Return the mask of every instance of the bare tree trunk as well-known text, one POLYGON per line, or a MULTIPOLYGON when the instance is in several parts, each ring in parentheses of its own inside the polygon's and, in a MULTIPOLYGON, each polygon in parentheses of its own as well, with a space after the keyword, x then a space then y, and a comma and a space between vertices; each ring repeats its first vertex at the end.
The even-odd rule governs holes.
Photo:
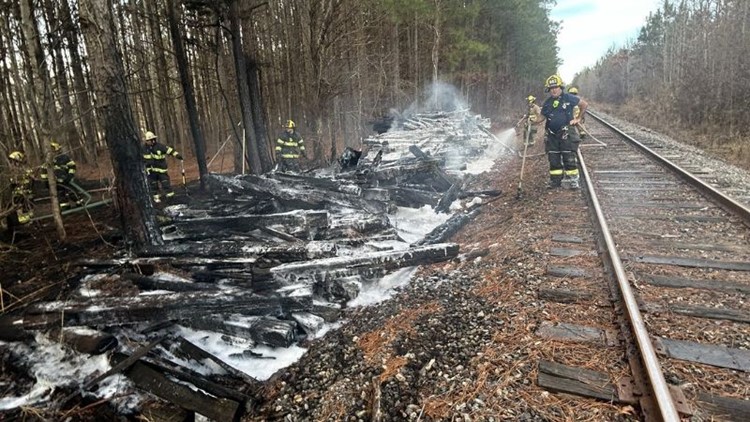
MULTIPOLYGON (((254 174, 260 174, 264 171, 258 151, 257 141, 255 136, 250 90, 248 82, 248 77, 246 60, 242 46, 241 35, 241 28, 239 20, 237 0, 231 0, 229 14, 231 38, 234 55, 234 61, 244 130, 245 154, 242 160, 250 163, 250 171, 254 174)), ((242 151, 242 144, 238 150, 242 151)))
POLYGON ((97 109, 103 121, 105 138, 110 149, 113 168, 115 173, 117 193, 116 198, 124 233, 128 241, 138 246, 164 244, 156 222, 146 180, 145 173, 140 151, 140 143, 127 94, 123 65, 114 32, 115 24, 114 14, 110 0, 80 0, 80 22, 90 59, 97 102, 97 109))
POLYGON ((192 135, 195 147, 196 157, 199 169, 200 177, 200 184, 202 191, 206 188, 208 172, 205 155, 205 141, 200 127, 193 89, 193 84, 191 75, 188 69, 188 65, 186 53, 182 41, 182 37, 178 25, 180 18, 180 13, 179 6, 175 6, 174 0, 167 0, 167 11, 169 22, 169 26, 175 50, 175 54, 182 87, 192 135))
POLYGON ((64 33, 69 45, 70 61, 73 73, 73 84, 75 92, 77 109, 83 134, 83 139, 79 139, 79 144, 83 150, 83 154, 85 161, 89 163, 94 161, 96 154, 96 150, 99 144, 92 104, 89 91, 85 81, 85 76, 83 68, 83 61, 79 53, 80 45, 78 34, 78 28, 73 21, 68 0, 61 0, 60 7, 60 18, 65 29, 64 33))
POLYGON ((56 179, 52 162, 52 153, 49 145, 50 137, 51 120, 56 116, 53 103, 51 84, 35 20, 31 0, 21 0, 20 5, 22 27, 26 42, 29 69, 28 73, 32 81, 31 86, 32 92, 31 105, 33 112, 34 120, 38 130, 37 134, 41 148, 45 153, 46 168, 51 199, 51 210, 59 239, 63 242, 66 238, 66 234, 59 205, 56 179))

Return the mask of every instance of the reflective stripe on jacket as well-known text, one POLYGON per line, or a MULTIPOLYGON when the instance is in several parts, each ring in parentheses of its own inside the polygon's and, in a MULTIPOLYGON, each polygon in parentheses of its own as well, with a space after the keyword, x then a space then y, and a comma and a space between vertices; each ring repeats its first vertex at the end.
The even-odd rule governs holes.
POLYGON ((297 159, 305 150, 304 141, 296 131, 291 133, 284 131, 278 137, 275 149, 277 155, 285 159, 297 159))
POLYGON ((153 145, 144 145, 144 152, 143 157, 145 161, 145 167, 148 172, 163 173, 167 173, 168 165, 166 160, 167 156, 171 155, 178 158, 180 155, 174 148, 166 146, 157 142, 153 145))

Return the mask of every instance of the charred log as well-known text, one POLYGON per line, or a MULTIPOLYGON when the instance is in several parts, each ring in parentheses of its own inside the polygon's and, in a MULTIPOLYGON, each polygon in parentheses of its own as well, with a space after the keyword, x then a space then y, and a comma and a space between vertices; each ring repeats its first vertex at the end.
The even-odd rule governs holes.
POLYGON ((454 258, 458 253, 458 244, 437 244, 429 246, 421 246, 405 250, 397 251, 378 252, 349 257, 328 258, 297 263, 283 264, 272 269, 275 280, 295 281, 299 279, 316 280, 324 280, 327 274, 337 270, 355 271, 359 269, 380 268, 388 271, 404 267, 435 263, 454 258))
POLYGON ((248 233, 261 227, 265 227, 279 225, 287 227, 300 227, 302 232, 308 232, 327 227, 329 215, 327 211, 296 211, 287 213, 264 215, 251 215, 220 217, 198 218, 187 220, 177 220, 173 224, 180 232, 189 235, 203 235, 203 237, 215 237, 223 235, 227 232, 236 233, 248 233))
POLYGON ((297 296, 293 297, 265 297, 251 293, 223 291, 219 292, 193 292, 131 297, 113 297, 99 298, 95 301, 81 301, 51 302, 36 304, 29 308, 24 318, 24 325, 28 330, 62 325, 67 326, 95 326, 124 325, 153 320, 189 320, 200 314, 212 314, 235 313, 246 315, 282 315, 294 312, 310 311, 312 307, 312 297, 297 296))
POLYGON ((141 362, 137 362, 124 373, 141 389, 147 391, 167 401, 175 404, 185 409, 190 410, 217 421, 230 421, 235 420, 240 409, 239 403, 235 400, 219 397, 213 397, 200 391, 195 391, 187 386, 169 379, 164 374, 141 362))
POLYGON ((414 208, 420 208, 425 205, 436 206, 440 199, 440 194, 433 191, 428 191, 420 189, 398 186, 393 187, 389 187, 390 194, 393 201, 399 206, 414 208))
POLYGON ((479 209, 475 209, 467 213, 459 213, 455 214, 442 224, 434 229, 421 240, 413 244, 413 246, 418 246, 436 244, 446 241, 461 229, 466 224, 477 215, 479 214, 479 209))
POLYGON ((166 290, 176 292, 201 291, 215 291, 219 288, 215 284, 191 282, 187 281, 179 281, 162 279, 157 276, 148 276, 132 273, 126 273, 119 276, 123 279, 131 281, 141 290, 166 290))
POLYGON ((56 328, 50 332, 49 337, 62 343, 81 353, 90 354, 100 354, 113 349, 118 345, 118 341, 113 335, 88 328, 76 327, 65 327, 61 330, 56 328))
POLYGON ((273 246, 237 241, 228 241, 226 242, 191 242, 167 244, 157 248, 146 247, 141 249, 139 255, 145 257, 179 257, 183 258, 194 257, 214 258, 227 257, 252 257, 283 262, 291 262, 309 259, 336 256, 336 248, 334 244, 328 243, 297 244, 291 245, 273 246))
POLYGON ((440 213, 448 213, 450 206, 458 197, 461 192, 461 183, 455 183, 446 191, 440 199, 438 203, 435 207, 435 212, 440 213))
POLYGON ((279 202, 284 207, 290 209, 297 209, 318 210, 328 208, 336 208, 345 207, 355 209, 359 209, 378 214, 387 212, 388 204, 363 199, 355 195, 338 192, 299 189, 269 178, 247 175, 234 179, 242 190, 250 195, 265 196, 279 202))

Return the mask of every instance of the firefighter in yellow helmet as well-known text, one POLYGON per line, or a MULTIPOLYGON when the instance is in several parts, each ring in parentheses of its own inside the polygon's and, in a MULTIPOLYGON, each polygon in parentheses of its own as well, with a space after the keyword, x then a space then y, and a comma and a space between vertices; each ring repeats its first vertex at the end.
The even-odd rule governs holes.
MULTIPOLYGON (((526 99, 527 105, 527 109, 525 117, 528 119, 528 128, 529 132, 528 139, 528 145, 530 146, 535 145, 535 141, 537 130, 535 123, 540 119, 540 113, 541 109, 536 103, 536 99, 533 95, 529 95, 526 99)), ((524 142, 526 142, 526 133, 524 133, 524 142)))
POLYGON ((586 101, 574 95, 564 92, 564 83, 559 75, 552 75, 545 80, 545 91, 550 93, 549 97, 545 100, 541 108, 542 119, 538 123, 545 122, 545 149, 547 153, 550 167, 550 181, 548 187, 552 189, 561 187, 565 178, 569 187, 575 189, 580 188, 579 176, 576 155, 580 139, 575 127, 580 121, 585 112, 588 105, 586 101), (574 109, 577 105, 581 113, 577 118, 574 114, 574 109))
POLYGON ((157 137, 152 131, 147 131, 144 137, 145 141, 143 154, 147 175, 154 201, 157 203, 161 202, 162 197, 161 193, 164 192, 164 198, 172 198, 175 194, 171 187, 170 179, 168 173, 167 157, 171 155, 177 159, 183 160, 183 156, 172 147, 163 145, 157 141, 157 137))
MULTIPOLYGON (((77 166, 74 160, 72 160, 68 154, 62 152, 62 145, 55 141, 51 141, 50 146, 54 156, 53 160, 54 172, 59 189, 60 198, 60 207, 63 208, 73 207, 83 202, 83 200, 77 197, 76 193, 82 189, 73 181, 77 170, 77 166)), ((47 181, 47 170, 43 165, 40 169, 40 176, 42 180, 47 181)))
POLYGON ((7 218, 8 227, 11 228, 21 224, 26 224, 30 222, 33 217, 33 193, 32 189, 33 177, 33 171, 28 167, 25 155, 23 152, 17 150, 11 152, 8 156, 11 165, 10 172, 10 186, 12 194, 12 206, 15 210, 9 214, 7 218))
MULTIPOLYGON (((587 135, 587 131, 584 125, 585 116, 580 114, 580 106, 574 106, 574 117, 579 118, 580 122, 576 126, 576 130, 577 130, 581 140, 583 141, 587 135)), ((577 87, 572 87, 568 89, 568 93, 577 96, 579 92, 577 87)))
POLYGON ((301 136, 296 130, 296 126, 295 122, 291 120, 287 120, 283 125, 284 131, 278 136, 275 148, 275 151, 279 170, 283 172, 293 171, 300 172, 299 158, 306 156, 304 141, 301 136))

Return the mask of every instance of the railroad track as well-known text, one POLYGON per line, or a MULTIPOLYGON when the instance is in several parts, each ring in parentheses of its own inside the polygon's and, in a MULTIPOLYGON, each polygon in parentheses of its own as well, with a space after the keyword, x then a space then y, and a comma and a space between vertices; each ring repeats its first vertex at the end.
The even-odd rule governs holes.
POLYGON ((750 319, 750 211, 747 206, 748 191, 731 185, 698 163, 694 153, 674 149, 655 139, 637 140, 630 138, 597 116, 587 126, 592 138, 583 143, 580 156, 590 208, 600 221, 599 249, 603 254, 615 297, 622 300, 614 304, 620 315, 621 340, 626 346, 634 383, 632 387, 646 420, 680 421, 680 417, 692 415, 702 420, 750 420, 750 319))

